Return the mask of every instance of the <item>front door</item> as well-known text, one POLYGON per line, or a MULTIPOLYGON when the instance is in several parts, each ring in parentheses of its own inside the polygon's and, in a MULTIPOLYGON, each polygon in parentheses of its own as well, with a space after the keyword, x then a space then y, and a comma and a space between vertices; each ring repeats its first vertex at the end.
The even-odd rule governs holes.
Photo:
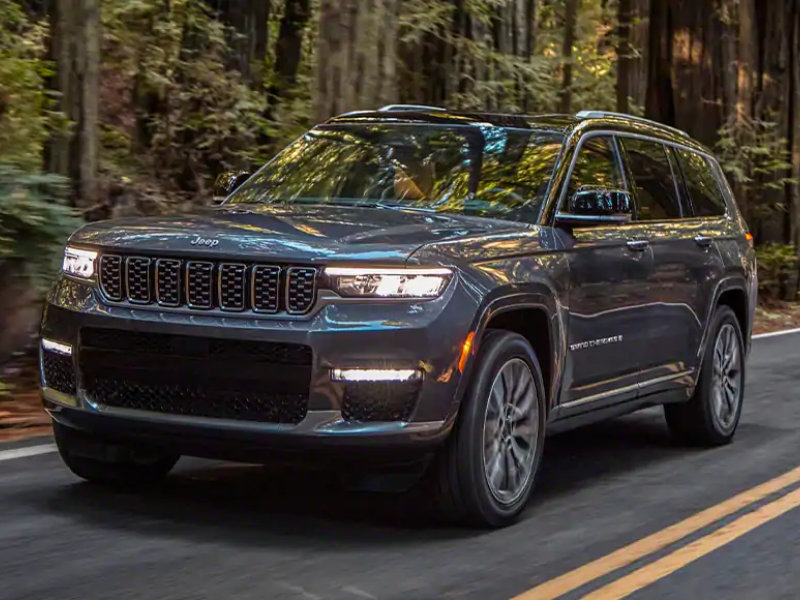
MULTIPOLYGON (((647 329, 652 291, 647 287, 654 266, 652 250, 644 237, 644 226, 633 223, 626 225, 578 227, 557 230, 569 256, 570 283, 565 376, 560 412, 564 416, 636 398, 642 356, 649 344, 647 329)), ((602 187, 608 189, 625 189, 626 185, 614 140, 609 137, 593 137, 586 140, 580 148, 568 185, 566 198, 583 186, 602 187)))

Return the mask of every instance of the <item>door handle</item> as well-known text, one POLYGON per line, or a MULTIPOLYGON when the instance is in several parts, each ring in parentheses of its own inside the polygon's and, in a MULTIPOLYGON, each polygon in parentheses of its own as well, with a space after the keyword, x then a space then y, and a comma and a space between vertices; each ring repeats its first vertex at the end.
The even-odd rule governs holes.
POLYGON ((701 247, 706 248, 710 246, 713 240, 714 239, 708 236, 698 235, 694 237, 694 241, 701 247))
POLYGON ((635 251, 640 252, 645 250, 649 245, 649 240, 629 240, 626 244, 631 251, 635 251))

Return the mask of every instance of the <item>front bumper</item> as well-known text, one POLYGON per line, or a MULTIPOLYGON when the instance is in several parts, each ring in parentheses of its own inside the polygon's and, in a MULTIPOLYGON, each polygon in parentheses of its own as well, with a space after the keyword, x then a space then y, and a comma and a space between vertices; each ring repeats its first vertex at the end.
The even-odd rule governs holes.
POLYGON ((42 378, 44 402, 53 418, 62 424, 113 440, 145 441, 173 448, 183 454, 224 457, 232 454, 240 457, 249 450, 287 450, 317 448, 425 448, 443 441, 454 421, 463 382, 457 369, 462 347, 477 309, 472 298, 456 279, 439 299, 425 302, 330 302, 303 319, 254 315, 113 306, 105 305, 92 285, 62 276, 50 291, 42 322, 41 337, 73 346, 71 361, 76 374, 75 392, 69 395, 48 387, 42 378), (105 406, 92 401, 84 389, 80 365, 82 328, 114 329, 120 332, 152 333, 307 345, 313 351, 307 414, 303 420, 295 424, 189 416, 105 406), (345 384, 332 380, 332 370, 345 368, 396 368, 420 370, 422 377, 416 402, 410 417, 402 421, 349 421, 341 416, 345 384))

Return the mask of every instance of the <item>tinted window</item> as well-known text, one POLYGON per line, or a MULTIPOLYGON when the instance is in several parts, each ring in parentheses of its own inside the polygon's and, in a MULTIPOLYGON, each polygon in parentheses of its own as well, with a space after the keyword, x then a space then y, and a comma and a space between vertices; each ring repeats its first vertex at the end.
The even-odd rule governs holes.
POLYGON ((681 213, 670 161, 663 144, 632 138, 619 138, 625 150, 638 207, 638 220, 647 221, 680 218, 681 213))
POLYGON ((707 158, 697 153, 680 149, 675 151, 679 158, 685 179, 687 190, 693 204, 695 215, 700 216, 714 216, 723 215, 726 211, 726 207, 724 197, 716 179, 713 174, 707 158))
POLYGON ((228 200, 230 204, 252 203, 275 204, 324 204, 456 213, 532 221, 537 218, 563 141, 562 135, 543 131, 510 129, 492 126, 453 126, 364 123, 320 126, 310 131, 279 154, 228 200))
POLYGON ((624 185, 614 151, 611 138, 605 137, 596 137, 586 140, 582 145, 575 163, 568 189, 569 198, 582 187, 591 187, 609 189, 624 189, 624 185))

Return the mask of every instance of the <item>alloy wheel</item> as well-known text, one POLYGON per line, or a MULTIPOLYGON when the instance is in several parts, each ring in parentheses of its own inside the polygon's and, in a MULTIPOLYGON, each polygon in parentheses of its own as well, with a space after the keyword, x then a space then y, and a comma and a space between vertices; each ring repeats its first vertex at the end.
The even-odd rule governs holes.
POLYGON ((532 476, 539 434, 539 407, 537 387, 530 367, 523 359, 514 358, 507 361, 497 373, 490 389, 486 410, 483 433, 483 453, 485 477, 492 496, 499 502, 505 505, 513 504, 524 492, 532 476))
POLYGON ((714 415, 720 427, 726 432, 730 431, 735 424, 742 398, 742 361, 740 344, 734 326, 727 322, 720 328, 715 342, 713 354, 712 401, 714 415))

